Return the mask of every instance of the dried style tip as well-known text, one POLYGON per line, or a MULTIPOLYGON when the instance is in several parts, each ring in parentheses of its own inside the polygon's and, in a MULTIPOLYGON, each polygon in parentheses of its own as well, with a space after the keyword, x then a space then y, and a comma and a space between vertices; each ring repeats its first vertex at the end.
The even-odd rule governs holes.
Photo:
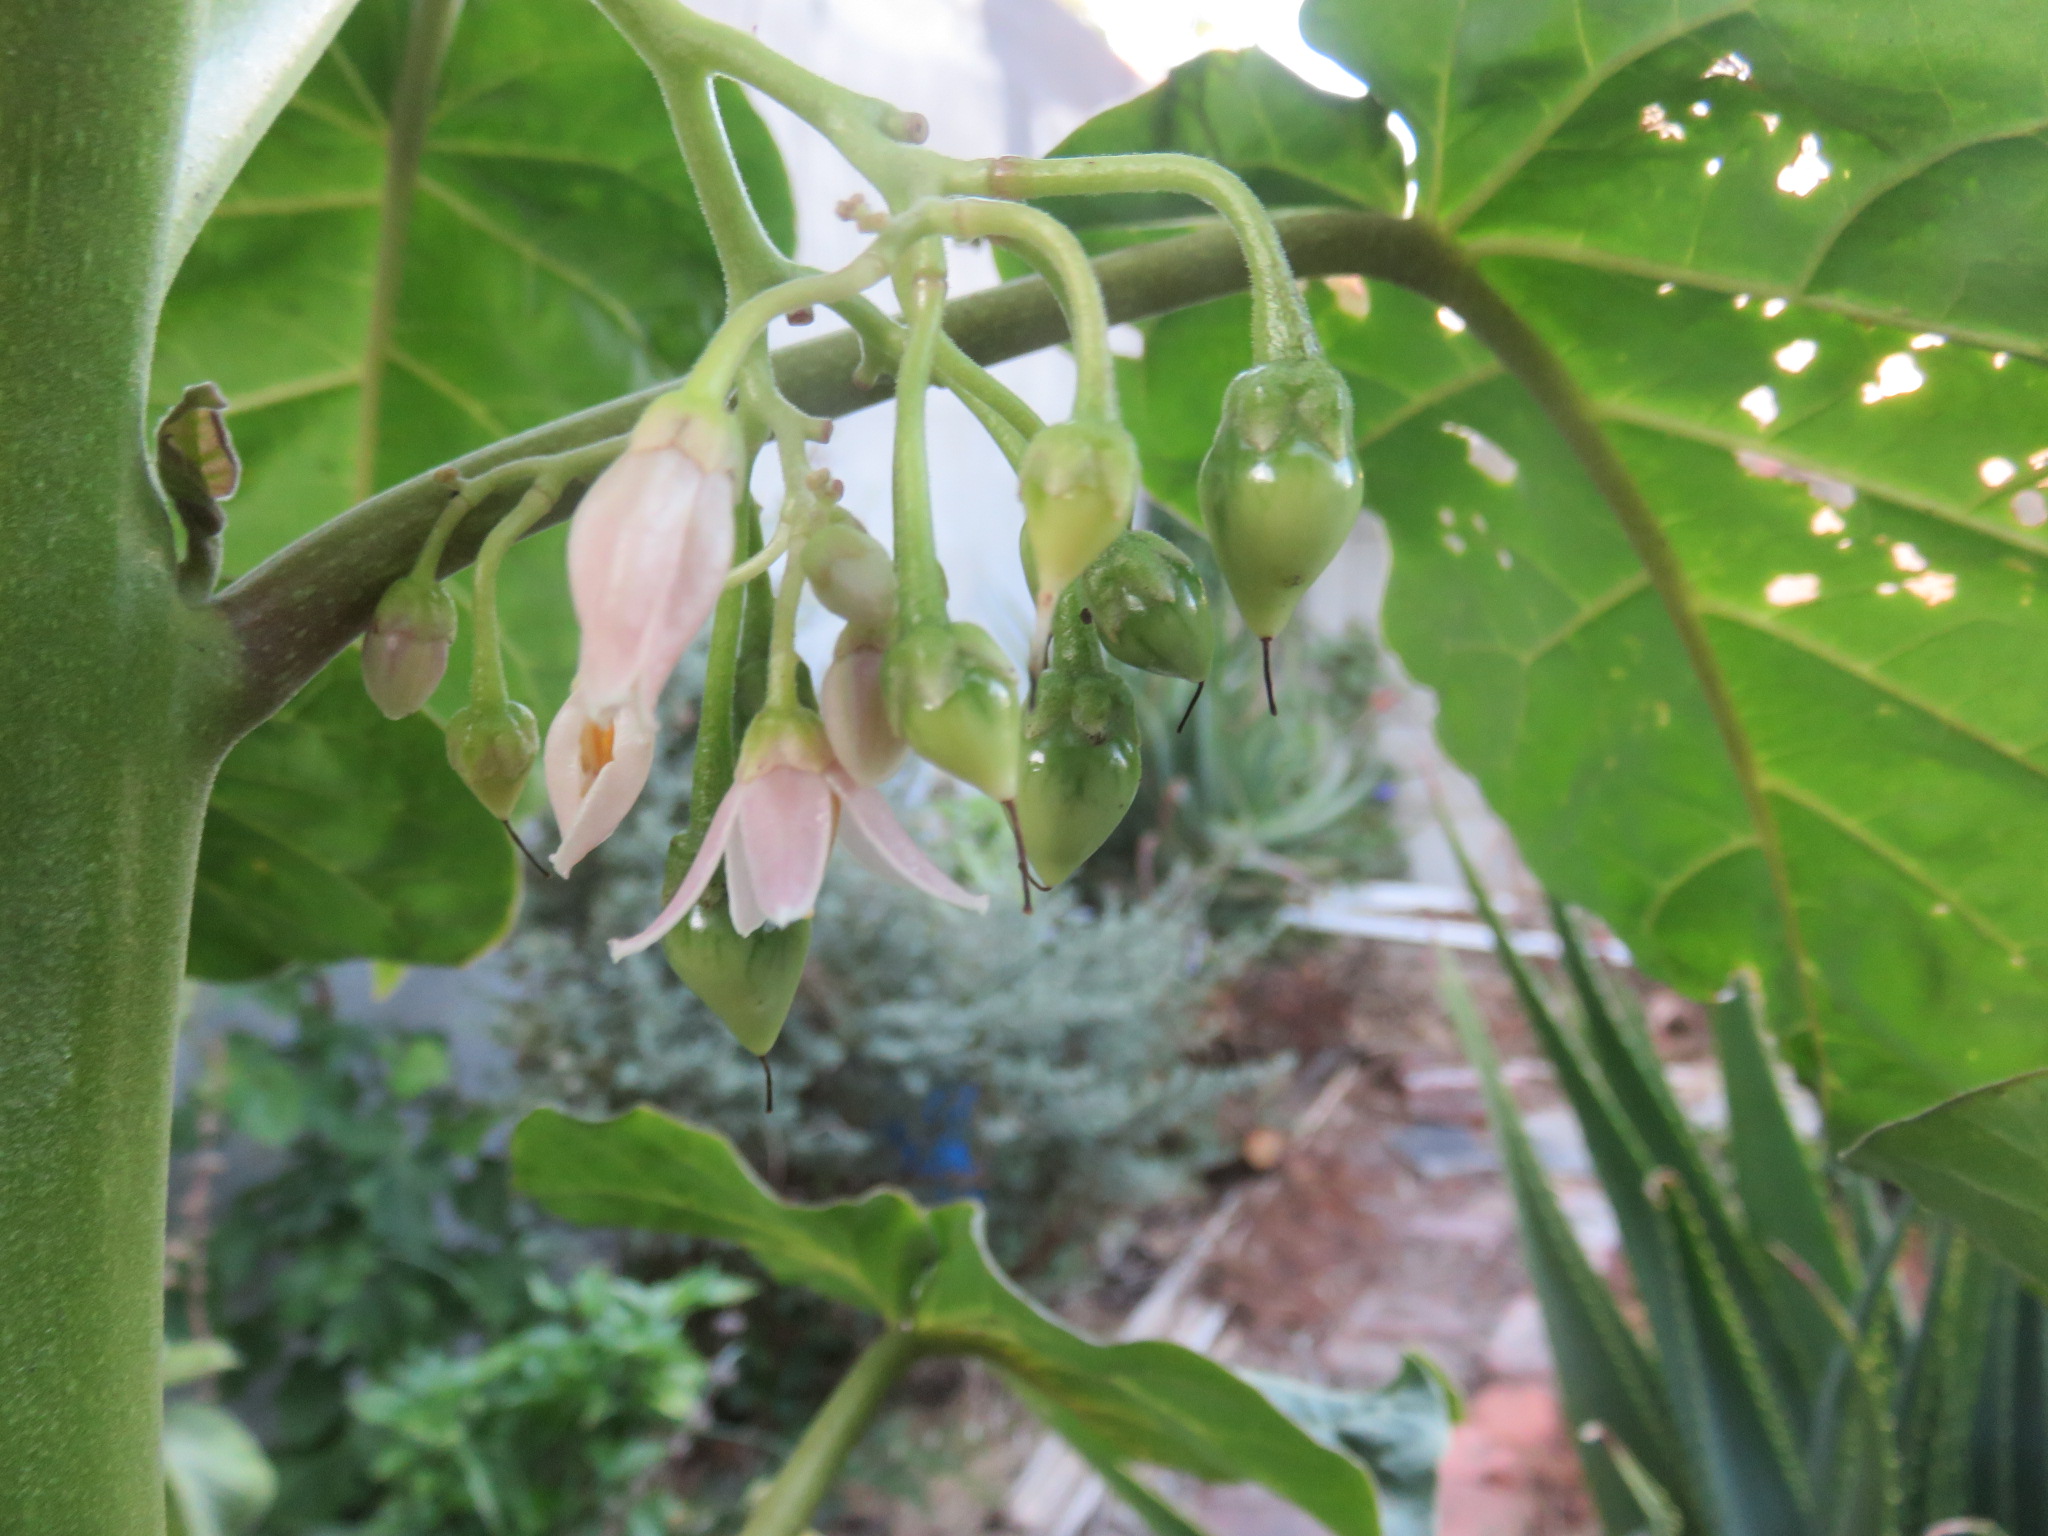
POLYGON ((1272 666, 1272 636, 1261 637, 1263 675, 1265 689, 1270 715, 1277 717, 1278 713, 1272 666))
POLYGON ((535 855, 518 834, 508 819, 503 819, 501 824, 510 840, 538 876, 544 879, 555 878, 554 873, 535 855))
POLYGON ((1015 800, 1009 799, 1001 802, 1012 830, 1023 895, 1022 900, 1022 910, 1027 916, 1034 913, 1033 891, 1036 884, 1030 870, 1023 832, 1015 800))
POLYGON ((1206 679, 1197 682, 1195 689, 1176 727, 1176 734, 1180 734, 1185 728, 1206 687, 1206 679))

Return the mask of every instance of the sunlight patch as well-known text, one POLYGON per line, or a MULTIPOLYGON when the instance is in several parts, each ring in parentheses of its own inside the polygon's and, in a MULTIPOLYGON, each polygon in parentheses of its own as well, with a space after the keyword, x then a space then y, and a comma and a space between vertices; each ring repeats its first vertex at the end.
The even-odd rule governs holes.
POLYGON ((1776 365, 1785 372, 1795 374, 1802 372, 1815 358, 1818 352, 1817 342, 1810 338, 1801 338, 1785 345, 1773 354, 1776 365))
POLYGON ((1769 385, 1759 385, 1742 396, 1738 403, 1741 409, 1750 415, 1760 427, 1769 427, 1778 417, 1780 408, 1774 391, 1769 385))
POLYGON ((1875 379, 1862 385, 1861 400, 1866 405, 1913 392, 1922 387, 1926 381, 1926 376, 1910 353, 1901 352, 1888 355, 1879 361, 1875 379))
POLYGON ((1821 143, 1818 135, 1809 133, 1802 136, 1798 156, 1779 171, 1776 181, 1777 190, 1799 197, 1808 196, 1831 176, 1833 167, 1820 155, 1821 143))
POLYGON ((1442 432, 1462 439, 1466 445, 1468 461, 1473 468, 1496 484, 1506 486, 1518 477, 1519 465, 1512 455, 1474 428, 1446 420, 1441 425, 1442 432))
POLYGON ((1775 607, 1789 607, 1810 603, 1819 597, 1821 589, 1820 576, 1810 573, 1788 573, 1776 576, 1766 586, 1764 595, 1766 602, 1775 607))

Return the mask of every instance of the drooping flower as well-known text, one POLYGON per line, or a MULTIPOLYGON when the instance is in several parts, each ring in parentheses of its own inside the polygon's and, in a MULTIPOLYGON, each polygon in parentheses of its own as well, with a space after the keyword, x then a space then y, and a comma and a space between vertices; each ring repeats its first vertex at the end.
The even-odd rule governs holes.
POLYGON ((835 835, 864 866, 967 911, 985 912, 989 898, 968 892, 945 874, 915 845, 879 792, 856 782, 834 759, 820 719, 808 710, 763 710, 748 730, 733 783, 713 817, 694 862, 658 918, 642 933, 609 944, 614 961, 653 946, 690 912, 723 862, 733 928, 744 937, 765 925, 781 927, 812 916, 835 835))
POLYGON ((848 624, 818 690, 820 709, 831 748, 840 765, 855 782, 868 786, 879 785, 896 771, 909 752, 889 717, 882 685, 885 647, 848 624))
POLYGON ((551 862, 563 875, 617 828, 643 787, 653 758, 656 702, 665 683, 716 604, 733 552, 738 438, 729 416, 697 413, 664 396, 649 407, 620 457, 594 483, 573 517, 568 542, 569 585, 582 636, 572 695, 550 726, 545 749, 545 779, 562 838, 551 862))

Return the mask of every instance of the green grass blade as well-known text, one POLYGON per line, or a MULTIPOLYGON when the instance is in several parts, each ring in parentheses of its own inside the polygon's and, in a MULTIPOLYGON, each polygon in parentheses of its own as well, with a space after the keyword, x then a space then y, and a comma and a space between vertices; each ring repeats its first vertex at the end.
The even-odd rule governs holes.
POLYGON ((1795 1253, 1845 1302, 1851 1296, 1851 1277, 1839 1237, 1828 1210, 1824 1188, 1801 1143, 1779 1091, 1761 1021, 1761 1004, 1753 977, 1738 974, 1728 997, 1713 1008, 1713 1027, 1729 1105, 1729 1153, 1739 1197, 1752 1232, 1766 1248, 1776 1241, 1795 1253))
MULTIPOLYGON (((1443 997, 1465 1054, 1480 1075, 1493 1131, 1516 1205, 1524 1256, 1544 1314, 1566 1413, 1573 1424, 1601 1422, 1630 1445, 1665 1486, 1684 1487, 1684 1462, 1671 1428, 1671 1407, 1656 1368, 1628 1327, 1607 1288, 1588 1263, 1556 1201, 1502 1079, 1490 1039, 1455 963, 1446 956, 1441 967, 1443 997)), ((1636 1506, 1625 1485, 1606 1462, 1587 1459, 1588 1481, 1610 1530, 1621 1530, 1636 1506)))
POLYGON ((1640 1021, 1626 1018, 1587 952, 1576 921, 1560 904, 1552 902, 1553 917, 1564 948, 1565 965, 1580 1004, 1588 1049, 1653 1159, 1683 1179, 1775 1389, 1791 1419, 1803 1423, 1809 1415, 1811 1394, 1835 1340, 1826 1320, 1766 1256, 1759 1236, 1736 1219, 1721 1185, 1710 1170, 1693 1131, 1676 1102, 1640 1021))
POLYGON ((1665 1172, 1654 1180, 1653 1202, 1661 1217, 1673 1264, 1686 1286, 1689 1304, 1678 1311, 1678 1326, 1658 1336, 1675 1418, 1685 1439, 1715 1536, 1810 1536, 1808 1491, 1791 1426, 1770 1383, 1756 1345, 1687 1187, 1678 1176, 1665 1172))
POLYGON ((1974 1415, 1985 1374, 1992 1296, 1999 1279, 1994 1263, 1945 1226, 1935 1237, 1929 1263, 1929 1278, 1919 1324, 1903 1355, 1897 1412, 1903 1526, 1918 1532, 1941 1518, 1956 1516, 1970 1507, 1974 1415))
POLYGON ((1807 1442, 1807 1475, 1830 1530, 1844 1536, 1896 1530, 1901 1501, 1896 1429, 1892 1415, 1893 1395, 1887 1373, 1892 1341, 1884 1306, 1891 1277, 1912 1224, 1910 1206, 1899 1211, 1882 1246, 1872 1255, 1818 1389, 1807 1442))
POLYGON ((1587 1423, 1578 1435, 1584 1457, 1604 1465, 1615 1479, 1626 1488, 1636 1507, 1635 1516, 1617 1531, 1617 1536, 1681 1536, 1684 1526, 1682 1514, 1666 1490, 1653 1479, 1626 1446, 1599 1423, 1587 1423))

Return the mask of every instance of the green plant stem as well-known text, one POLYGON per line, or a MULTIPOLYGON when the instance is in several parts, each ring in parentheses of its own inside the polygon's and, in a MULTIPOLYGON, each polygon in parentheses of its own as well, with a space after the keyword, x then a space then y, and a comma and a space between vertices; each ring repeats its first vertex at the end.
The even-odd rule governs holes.
POLYGON ((404 54, 388 118, 385 171, 380 210, 379 236, 360 373, 354 485, 357 498, 368 497, 376 488, 384 381, 391 355, 419 170, 445 55, 460 15, 462 0, 414 0, 404 54))
MULTIPOLYGON (((710 819, 733 781, 736 754, 735 693, 746 591, 742 585, 732 585, 721 594, 713 618, 703 694, 706 706, 699 722, 693 750, 689 830, 697 834, 687 850, 693 859, 710 819)), ((735 550, 750 556, 759 541, 759 528, 751 498, 743 495, 735 506, 735 550)))
POLYGON ((777 318, 792 311, 850 298, 887 276, 893 242, 878 240, 846 266, 829 273, 808 273, 771 286, 735 305, 695 362, 682 392, 688 394, 700 409, 720 410, 769 325, 777 318))
POLYGON ((891 1328, 867 1347, 813 1418, 784 1467, 744 1525, 739 1536, 804 1536, 816 1509, 838 1475, 850 1451, 873 1418, 896 1379, 927 1347, 915 1332, 891 1328))
POLYGON ((886 102, 856 93, 803 69, 748 34, 700 16, 676 0, 597 0, 598 6, 634 46, 667 91, 681 92, 707 73, 723 74, 751 85, 817 129, 895 207, 940 187, 954 161, 914 146, 924 133, 923 120, 886 102))
POLYGON ((163 1247, 172 1056, 199 837, 215 756, 202 724, 220 705, 233 645, 216 611, 178 599, 172 526, 145 473, 145 394, 177 144, 184 120, 197 8, 183 0, 18 0, 8 6, 0 62, 0 701, 0 754, 9 778, 0 808, 0 1428, 0 1531, 37 1536, 154 1536, 166 1513, 158 1466, 163 1247))
POLYGON ((1168 191, 1190 194, 1212 206, 1230 225, 1246 257, 1253 311, 1252 337, 1255 360, 1318 355, 1319 347, 1311 319, 1297 289, 1287 253, 1269 213, 1239 176, 1213 161, 1192 155, 1160 153, 1053 159, 1004 158, 983 163, 986 190, 993 196, 1027 199, 1058 195, 1097 195, 1168 191))
POLYGON ((684 159, 726 277, 728 311, 749 296, 798 274, 798 268, 775 247, 743 183, 720 116, 711 75, 703 71, 656 71, 684 159))
POLYGON ((470 703, 474 705, 502 705, 507 698, 497 606, 497 578, 505 553, 552 509, 565 481, 558 472, 537 477, 508 516, 498 523, 486 539, 476 561, 472 592, 473 634, 470 703))
POLYGON ((914 253, 909 271, 898 278, 909 331, 899 360, 893 470, 894 556, 899 588, 900 624, 905 629, 946 620, 945 577, 936 552, 926 448, 927 393, 944 307, 944 258, 934 239, 914 253))
POLYGON ((1111 421, 1117 420, 1114 360, 1109 347, 1107 313, 1101 289, 1083 248, 1065 226, 1049 215, 1017 203, 986 199, 956 198, 939 205, 955 231, 963 236, 1004 240, 1021 247, 1050 273, 1059 291, 1077 361, 1077 379, 1073 416, 1082 420, 1111 421))
MULTIPOLYGON (((240 683, 213 723, 223 746, 273 712, 366 626, 383 591, 409 567, 449 498, 443 470, 393 486, 321 526, 217 594, 212 606, 233 628, 240 683)), ((1110 321, 1138 320, 1243 290, 1247 277, 1240 247, 1228 228, 1220 224, 1106 254, 1092 261, 1110 321)), ((1317 209, 1284 215, 1277 221, 1298 274, 1363 273, 1426 291, 1437 270, 1434 233, 1418 222, 1359 210, 1317 209)), ((1066 339, 1065 317, 1053 288, 1033 276, 949 302, 944 324, 964 353, 981 366, 1038 350, 1066 339)), ((847 415, 891 398, 889 383, 862 376, 862 339, 843 330, 783 348, 773 357, 776 385, 798 410, 817 418, 847 415)), ((467 455, 446 468, 468 478, 628 432, 651 401, 677 387, 672 380, 535 428, 467 455)), ((452 532, 440 568, 445 575, 470 561, 489 527, 512 505, 514 478, 481 498, 452 532)), ((573 483, 542 527, 572 512, 580 491, 573 483)))

